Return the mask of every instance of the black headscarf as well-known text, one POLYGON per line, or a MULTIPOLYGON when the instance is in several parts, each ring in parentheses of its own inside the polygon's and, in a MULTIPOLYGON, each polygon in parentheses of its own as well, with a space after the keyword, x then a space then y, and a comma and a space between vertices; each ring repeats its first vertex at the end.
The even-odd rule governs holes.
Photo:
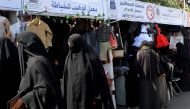
POLYGON ((0 109, 6 109, 7 104, 6 106, 8 100, 9 100, 17 94, 18 89, 20 81, 20 74, 19 65, 18 52, 16 47, 9 39, 5 38, 0 38, 0 84, 1 88, 0 93, 0 109))
POLYGON ((66 61, 63 76, 62 90, 62 94, 64 99, 64 108, 67 109, 113 109, 113 103, 111 97, 109 88, 105 74, 103 67, 98 57, 90 46, 82 39, 81 35, 77 34, 74 34, 70 36, 68 41, 70 49, 66 61), (100 96, 100 101, 102 101, 103 102, 98 105, 96 101, 99 94, 100 96), (95 104, 92 103, 96 102, 95 104))
POLYGON ((182 43, 178 43, 176 44, 177 50, 176 64, 180 67, 179 68, 183 69, 183 73, 185 74, 189 74, 190 72, 189 73, 190 69, 189 66, 190 64, 187 50, 185 50, 185 48, 183 44, 182 43))
POLYGON ((186 59, 187 57, 187 53, 185 49, 183 44, 179 42, 179 43, 176 44, 177 50, 177 54, 178 58, 184 59, 182 58, 186 59))
POLYGON ((25 94, 22 98, 25 104, 26 105, 31 109, 62 109, 62 105, 61 92, 58 81, 56 78, 53 66, 48 57, 48 54, 44 46, 41 41, 35 33, 29 32, 24 32, 19 35, 18 40, 18 46, 20 63, 22 75, 22 80, 19 89, 19 91, 23 91, 22 90, 26 91, 26 96, 25 94))
POLYGON ((35 33, 29 32, 24 32, 20 34, 19 33, 18 42, 18 49, 21 68, 21 75, 23 76, 25 73, 27 58, 31 56, 35 56, 39 55, 41 56, 48 57, 48 54, 43 44, 40 39, 35 33))

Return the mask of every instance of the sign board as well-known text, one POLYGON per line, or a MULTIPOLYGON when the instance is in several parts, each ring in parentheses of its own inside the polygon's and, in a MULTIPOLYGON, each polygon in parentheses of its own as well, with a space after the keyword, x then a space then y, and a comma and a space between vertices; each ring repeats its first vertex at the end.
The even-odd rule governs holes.
POLYGON ((154 22, 156 18, 155 11, 155 5, 150 3, 141 2, 139 1, 123 0, 118 0, 116 4, 117 10, 118 15, 119 19, 124 20, 134 21, 145 22, 154 22))
POLYGON ((0 10, 11 10, 16 11, 21 10, 22 6, 22 0, 0 0, 0 10))
POLYGON ((50 0, 46 1, 44 0, 44 6, 48 7, 47 8, 47 12, 54 13, 61 13, 70 15, 87 16, 94 16, 101 17, 105 16, 104 9, 103 0, 50 0))
POLYGON ((108 0, 107 5, 107 9, 108 11, 107 12, 109 19, 113 19, 114 20, 118 19, 117 12, 116 1, 118 0, 108 0))
POLYGON ((166 24, 173 25, 183 25, 183 11, 179 9, 171 8, 160 6, 156 6, 156 15, 158 18, 156 21, 156 23, 166 24))
POLYGON ((176 47, 176 44, 179 42, 181 42, 183 45, 184 41, 184 40, 183 36, 171 36, 170 39, 170 43, 169 47, 170 49, 174 49, 175 51, 176 47))
POLYGON ((28 11, 42 12, 47 10, 47 8, 44 3, 48 1, 45 0, 24 0, 24 8, 28 11))

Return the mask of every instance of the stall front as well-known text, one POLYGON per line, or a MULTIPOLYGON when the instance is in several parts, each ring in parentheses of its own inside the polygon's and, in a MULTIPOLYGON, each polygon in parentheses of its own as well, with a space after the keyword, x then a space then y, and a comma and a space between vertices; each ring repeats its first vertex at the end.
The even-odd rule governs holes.
MULTIPOLYGON (((107 17, 107 10, 106 1, 104 0, 59 0, 43 1, 45 0, 37 1, 25 0, 24 3, 24 11, 30 15, 34 15, 38 16, 34 19, 30 19, 32 23, 36 18, 39 19, 48 25, 51 31, 52 39, 52 46, 50 47, 50 51, 52 56, 55 63, 58 67, 58 69, 60 72, 59 77, 61 77, 65 60, 68 53, 68 43, 67 43, 69 36, 70 35, 74 32, 79 32, 77 33, 83 34, 83 37, 87 42, 94 50, 101 60, 104 65, 104 69, 106 72, 110 87, 114 106, 116 109, 115 100, 115 88, 113 78, 114 80, 112 57, 112 50, 110 46, 109 45, 109 38, 108 38, 112 31, 110 26, 106 21, 107 17)), ((37 31, 32 31, 35 32, 37 31)))
MULTIPOLYGON (((118 83, 118 76, 116 82, 116 96, 116 101, 117 105, 121 105, 123 106, 127 105, 129 107, 134 107, 139 105, 139 100, 133 98, 138 98, 138 91, 141 91, 138 88, 138 79, 135 75, 134 69, 137 67, 133 66, 136 55, 137 49, 139 44, 137 43, 134 44, 135 41, 140 43, 141 41, 136 41, 138 39, 141 39, 136 37, 143 37, 142 40, 146 40, 150 41, 151 40, 157 43, 157 48, 160 48, 161 46, 165 46, 165 48, 159 49, 168 55, 169 59, 168 61, 171 63, 176 62, 176 44, 180 42, 180 43, 184 44, 186 51, 189 51, 189 30, 187 26, 189 22, 188 13, 182 10, 178 9, 161 6, 145 2, 136 1, 132 0, 108 0, 108 17, 111 21, 111 25, 118 23, 120 27, 120 31, 123 41, 125 54, 124 57, 117 60, 113 62, 114 68, 120 66, 125 66, 129 67, 128 75, 125 76, 126 80, 126 93, 123 93, 120 85, 124 82, 118 83), (119 95, 125 95, 126 99, 125 103, 121 102, 122 101, 118 100, 123 98, 119 95), (158 36, 163 38, 157 38, 158 36), (158 41, 162 42, 158 44, 158 41), (136 47, 133 46, 136 45, 136 47), (159 31, 159 36, 158 34, 159 31)), ((189 85, 187 85, 189 79, 185 79, 181 74, 181 80, 180 89, 186 90, 189 85)), ((114 74, 116 75, 119 71, 115 71, 114 74)), ((174 74, 180 76, 179 72, 174 74)), ((169 79, 171 75, 168 75, 169 79)), ((171 65, 174 66, 176 65, 171 65)))

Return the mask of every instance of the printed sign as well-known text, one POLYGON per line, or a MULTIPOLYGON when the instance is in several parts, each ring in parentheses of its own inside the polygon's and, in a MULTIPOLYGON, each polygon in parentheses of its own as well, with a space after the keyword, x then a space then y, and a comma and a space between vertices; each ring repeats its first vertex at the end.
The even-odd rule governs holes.
POLYGON ((108 12, 107 10, 108 14, 108 17, 111 19, 117 20, 115 19, 119 18, 117 17, 117 13, 116 0, 108 0, 107 4, 107 8, 108 12))
POLYGON ((171 36, 170 39, 170 43, 169 47, 170 49, 174 49, 175 51, 176 47, 176 44, 179 42, 181 42, 183 45, 184 41, 184 40, 183 36, 171 36))
POLYGON ((147 22, 153 22, 155 18, 155 5, 150 3, 141 2, 137 1, 122 0, 118 0, 117 5, 117 10, 119 19, 132 21, 147 22))
MULTIPOLYGON (((34 11, 39 12, 46 11, 46 8, 44 3, 47 1, 43 0, 24 0, 24 8, 28 11, 34 11)), ((50 0, 48 0, 48 1, 49 1, 50 0)))
POLYGON ((152 5, 148 5, 146 9, 146 14, 148 19, 150 20, 154 20, 155 14, 154 7, 153 9, 152 5))
POLYGON ((22 0, 0 0, 0 10, 11 10, 16 11, 21 10, 22 6, 22 0))
POLYGON ((156 22, 159 23, 163 24, 176 25, 183 25, 183 11, 179 9, 171 8, 160 6, 156 6, 156 16, 158 16, 158 18, 156 22))

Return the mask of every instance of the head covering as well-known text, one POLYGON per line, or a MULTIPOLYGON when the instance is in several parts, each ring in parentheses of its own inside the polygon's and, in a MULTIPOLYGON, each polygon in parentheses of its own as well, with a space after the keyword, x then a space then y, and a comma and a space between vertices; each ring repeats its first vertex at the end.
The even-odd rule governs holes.
POLYGON ((77 34, 72 34, 69 38, 68 42, 70 47, 69 53, 66 60, 64 69, 62 87, 62 93, 64 101, 64 109, 75 109, 76 106, 79 109, 102 109, 95 106, 98 106, 92 103, 95 102, 95 99, 99 94, 101 97, 102 104, 99 106, 103 106, 104 109, 113 109, 113 103, 111 97, 109 88, 104 70, 102 65, 98 57, 90 46, 82 39, 81 35, 77 34))
POLYGON ((5 38, 0 38, 0 86, 2 87, 0 91, 0 109, 6 109, 7 107, 7 101, 9 100, 17 94, 18 89, 20 81, 20 77, 19 62, 17 49, 16 47, 9 39, 5 38))
POLYGON ((48 54, 42 42, 36 34, 31 32, 24 32, 20 34, 19 33, 18 40, 18 46, 19 58, 21 70, 21 74, 24 75, 25 73, 25 68, 26 62, 28 57, 31 56, 33 57, 34 56, 40 55, 46 57, 48 57, 48 54))
POLYGON ((74 34, 70 36, 68 40, 68 42, 70 50, 75 51, 79 51, 81 49, 82 45, 81 44, 83 43, 81 35, 77 34, 74 34))
POLYGON ((181 61, 185 59, 186 60, 187 59, 188 61, 188 54, 185 49, 183 44, 180 42, 179 41, 176 45, 177 49, 177 56, 180 60, 181 58, 181 61))
POLYGON ((94 54, 96 54, 93 50, 87 43, 88 42, 85 42, 80 34, 73 34, 69 37, 68 41, 69 47, 70 52, 72 53, 76 53, 82 51, 86 53, 89 53, 87 54, 92 56, 90 57, 96 57, 96 55, 94 54))
POLYGON ((28 94, 26 94, 22 97, 23 103, 29 107, 27 108, 34 109, 41 108, 58 109, 62 109, 62 102, 61 93, 58 80, 57 80, 53 66, 49 59, 45 48, 41 41, 35 33, 29 32, 26 32, 19 34, 18 41, 19 59, 21 68, 22 80, 20 84, 19 91, 23 91, 23 90, 28 94))
POLYGON ((177 49, 182 49, 184 45, 180 42, 179 41, 176 45, 177 49))

